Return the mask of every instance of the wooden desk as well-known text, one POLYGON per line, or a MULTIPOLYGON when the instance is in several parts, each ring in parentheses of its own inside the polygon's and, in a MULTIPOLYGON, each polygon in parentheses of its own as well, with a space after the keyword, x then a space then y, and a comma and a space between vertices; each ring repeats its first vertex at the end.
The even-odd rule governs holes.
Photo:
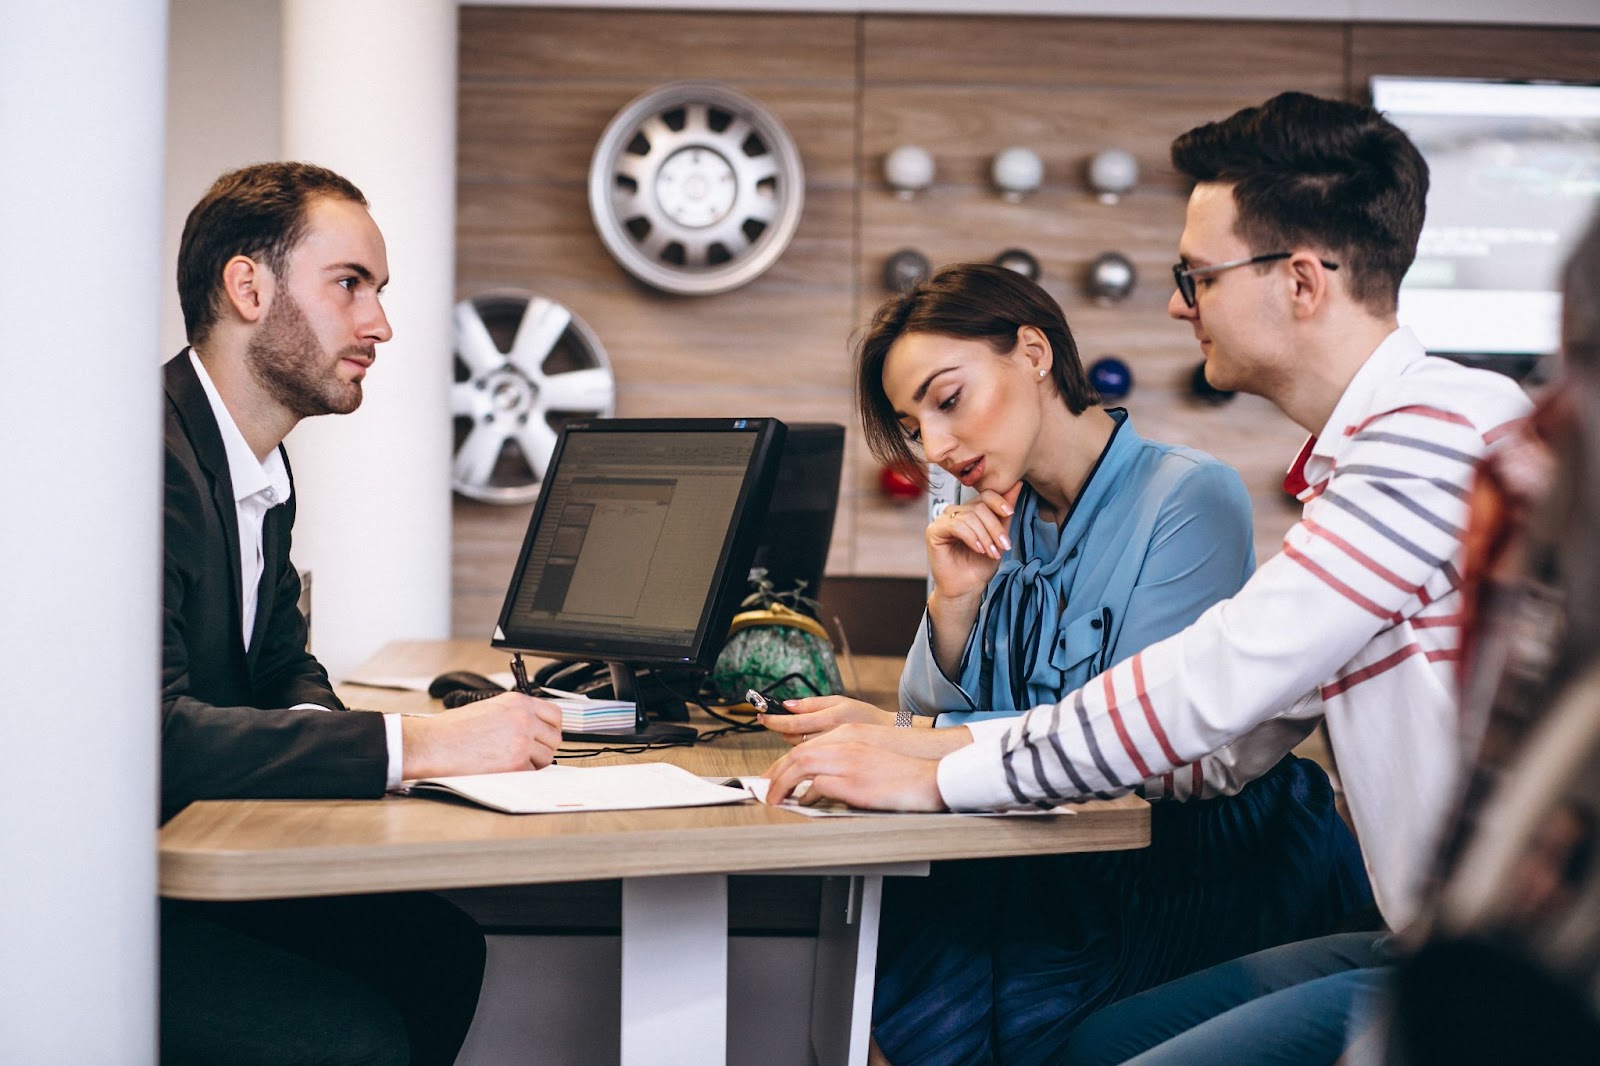
MULTIPOLYGON (((755 803, 710 808, 514 816, 432 799, 391 796, 379 800, 211 801, 192 804, 160 831, 160 892, 167 897, 202 900, 239 900, 623 878, 623 1063, 713 1063, 725 1058, 727 874, 760 872, 834 875, 825 888, 813 1012, 813 1039, 819 1062, 864 1063, 882 876, 925 874, 932 860, 1136 848, 1149 842, 1148 807, 1136 797, 1082 804, 1074 817, 992 819, 955 816, 813 818, 755 803)), ((713 744, 583 760, 578 766, 645 758, 670 761, 703 775, 759 774, 785 747, 770 733, 724 736, 713 744)), ((505 657, 476 642, 400 642, 387 647, 369 666, 376 673, 430 675, 451 668, 492 672, 504 669, 505 657)), ((437 705, 422 695, 345 686, 340 693, 352 706, 393 711, 437 705)), ((898 675, 896 662, 858 661, 863 689, 882 698, 885 678, 898 675)))

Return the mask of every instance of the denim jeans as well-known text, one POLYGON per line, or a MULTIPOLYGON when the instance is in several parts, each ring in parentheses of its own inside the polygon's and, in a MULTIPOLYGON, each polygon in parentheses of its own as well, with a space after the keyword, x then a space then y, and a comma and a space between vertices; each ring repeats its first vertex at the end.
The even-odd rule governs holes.
POLYGON ((1072 1066, 1111 1066, 1115 1064, 1203 1066, 1208 1063, 1295 1064, 1335 1063, 1354 1032, 1349 1032, 1351 1016, 1369 1017, 1371 1005, 1388 981, 1391 961, 1386 934, 1370 932, 1341 934, 1288 944, 1222 963, 1117 1002, 1089 1016, 1071 1036, 1063 1062, 1072 1066))

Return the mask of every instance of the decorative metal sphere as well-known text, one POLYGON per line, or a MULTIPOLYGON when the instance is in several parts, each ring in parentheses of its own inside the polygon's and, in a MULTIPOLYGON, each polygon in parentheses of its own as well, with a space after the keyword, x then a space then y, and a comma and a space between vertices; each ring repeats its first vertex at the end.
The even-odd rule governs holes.
POLYGON ((1041 268, 1037 258, 1024 249, 1013 248, 1000 252, 993 264, 1013 271, 1032 281, 1037 281, 1041 273, 1041 268))
POLYGON ((1211 385, 1205 376, 1205 363, 1203 359, 1195 368, 1191 376, 1190 385, 1191 391, 1195 397, 1208 406, 1218 406, 1228 403, 1237 395, 1234 391, 1218 389, 1211 385))
POLYGON ((1007 201, 1017 202, 1026 194, 1035 191, 1042 183, 1044 172, 1044 163, 1037 153, 1025 147, 1010 147, 996 155, 991 165, 991 179, 1007 201))
POLYGON ((1130 367, 1121 359, 1115 356, 1105 356, 1095 361, 1088 369, 1088 376, 1090 383, 1104 400, 1119 400, 1127 396, 1133 387, 1133 377, 1130 367))
POLYGON ((909 199, 932 184, 935 173, 935 164, 932 156, 927 150, 915 145, 901 145, 889 152, 884 161, 884 179, 901 199, 909 199))
POLYGON ((1126 256, 1116 252, 1107 252, 1096 258, 1090 266, 1088 273, 1087 288, 1091 297, 1101 303, 1115 303, 1127 297, 1135 286, 1137 274, 1133 264, 1126 256))
POLYGON ((1088 183, 1103 203, 1116 203, 1121 195, 1136 187, 1139 176, 1139 167, 1135 158, 1129 153, 1119 148, 1110 148, 1097 153, 1089 162, 1087 168, 1088 183))
POLYGON ((925 255, 918 250, 907 248, 895 252, 885 262, 882 280, 885 289, 893 293, 902 294, 908 291, 915 285, 929 277, 931 273, 931 264, 925 255))

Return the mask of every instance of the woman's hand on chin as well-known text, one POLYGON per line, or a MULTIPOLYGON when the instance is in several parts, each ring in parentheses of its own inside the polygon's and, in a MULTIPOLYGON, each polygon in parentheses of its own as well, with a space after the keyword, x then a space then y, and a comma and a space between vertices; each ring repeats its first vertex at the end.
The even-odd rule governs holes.
POLYGON ((935 595, 953 601, 979 596, 997 570, 1002 554, 1011 547, 1010 528, 1016 502, 1024 483, 1019 482, 1003 493, 987 488, 972 500, 947 507, 927 528, 925 538, 935 595))

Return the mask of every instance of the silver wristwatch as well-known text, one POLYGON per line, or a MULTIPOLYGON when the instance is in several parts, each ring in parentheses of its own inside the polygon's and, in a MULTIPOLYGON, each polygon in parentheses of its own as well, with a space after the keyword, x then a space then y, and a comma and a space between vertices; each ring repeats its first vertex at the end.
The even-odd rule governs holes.
POLYGON ((912 728, 914 725, 914 719, 913 712, 909 709, 903 708, 897 711, 894 724, 896 728, 912 728))

